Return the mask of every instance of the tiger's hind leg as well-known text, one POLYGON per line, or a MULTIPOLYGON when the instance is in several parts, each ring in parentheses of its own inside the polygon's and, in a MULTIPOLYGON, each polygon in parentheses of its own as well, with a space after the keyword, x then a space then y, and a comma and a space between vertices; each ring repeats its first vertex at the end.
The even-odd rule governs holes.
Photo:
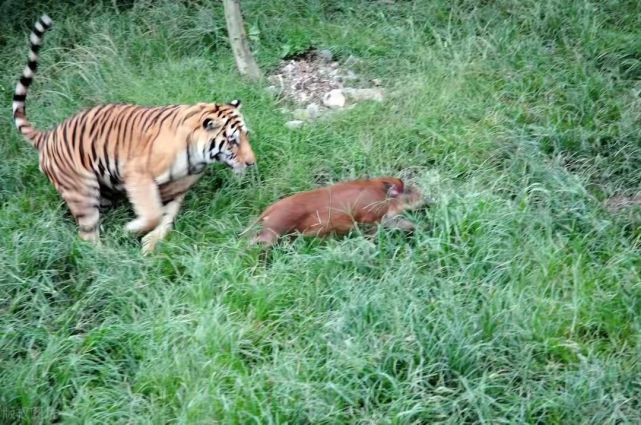
POLYGON ((100 215, 99 211, 100 197, 100 191, 95 177, 81 179, 77 188, 71 189, 58 188, 62 197, 68 206, 77 223, 79 230, 79 237, 84 240, 97 244, 99 243, 99 221, 100 215))
POLYGON ((100 185, 100 208, 105 209, 113 207, 119 204, 120 200, 125 197, 124 193, 115 190, 105 185, 100 185))
POLYGON ((142 239, 142 250, 143 254, 148 254, 152 252, 158 242, 165 238, 171 229, 174 220, 179 211, 185 196, 184 194, 178 196, 173 200, 165 205, 163 208, 163 216, 159 225, 153 230, 145 235, 142 239))
POLYGON ((108 208, 113 206, 113 201, 110 199, 106 197, 100 197, 99 202, 99 207, 102 208, 108 208))
POLYGON ((128 197, 135 211, 137 218, 129 222, 125 227, 126 230, 133 233, 146 233, 157 227, 162 219, 163 209, 158 187, 152 176, 147 174, 137 173, 132 173, 125 177, 124 185, 128 197))

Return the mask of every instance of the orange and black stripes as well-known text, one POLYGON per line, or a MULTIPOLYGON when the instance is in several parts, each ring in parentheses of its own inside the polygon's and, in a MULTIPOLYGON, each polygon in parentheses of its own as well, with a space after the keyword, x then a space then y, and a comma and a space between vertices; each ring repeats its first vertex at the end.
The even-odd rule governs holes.
POLYGON ((172 105, 148 107, 131 104, 108 104, 96 106, 79 112, 49 131, 37 131, 27 119, 25 103, 28 89, 37 68, 37 56, 44 32, 52 26, 51 19, 44 14, 35 25, 30 37, 29 61, 17 85, 13 100, 13 116, 16 126, 23 136, 38 149, 41 169, 66 202, 78 224, 80 236, 85 240, 98 241, 99 208, 116 193, 126 193, 138 217, 126 226, 129 231, 149 234, 143 239, 144 249, 151 249, 167 232, 187 190, 199 179, 207 164, 220 161, 238 172, 254 164, 255 158, 248 140, 248 133, 240 110, 240 102, 236 100, 226 104, 200 103, 192 105, 172 105))
POLYGON ((28 89, 31 84, 38 67, 38 53, 42 43, 44 33, 52 27, 52 21, 46 14, 41 16, 34 26, 30 35, 30 49, 27 64, 23 71, 14 93, 12 109, 15 125, 24 137, 38 149, 43 139, 42 135, 36 130, 28 120, 26 116, 26 100, 28 89))
MULTIPOLYGON (((73 177, 67 174, 72 170, 93 173, 100 184, 111 190, 121 190, 124 176, 124 168, 131 158, 150 151, 154 142, 163 133, 173 133, 189 119, 201 114, 205 116, 209 112, 201 112, 202 107, 186 105, 176 105, 152 108, 127 104, 112 104, 98 106, 81 112, 63 122, 59 126, 48 132, 38 134, 42 138, 38 147, 42 151, 41 166, 49 177, 64 189, 70 189, 70 185, 64 182, 72 181, 73 177)), ((188 175, 201 172, 205 165, 204 158, 214 159, 224 150, 224 146, 228 141, 228 134, 243 126, 242 119, 223 108, 217 108, 214 117, 223 123, 211 139, 201 146, 198 153, 186 141, 183 146, 186 157, 188 175)), ((235 158, 235 153, 227 154, 231 159, 235 158)))

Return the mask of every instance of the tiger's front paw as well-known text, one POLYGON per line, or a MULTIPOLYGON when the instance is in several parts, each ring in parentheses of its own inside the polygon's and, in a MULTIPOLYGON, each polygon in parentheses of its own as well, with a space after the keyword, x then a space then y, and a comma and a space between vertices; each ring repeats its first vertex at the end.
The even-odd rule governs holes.
POLYGON ((154 250, 156 246, 160 239, 155 232, 152 231, 146 235, 142 239, 142 254, 145 255, 151 254, 154 250))
POLYGON ((153 252, 158 242, 164 239, 169 229, 161 225, 152 231, 146 234, 142 239, 142 251, 143 255, 147 255, 153 252))
POLYGON ((156 228, 160 222, 160 217, 154 218, 139 217, 139 218, 133 220, 126 224, 125 229, 127 232, 139 234, 145 233, 150 231, 156 228))

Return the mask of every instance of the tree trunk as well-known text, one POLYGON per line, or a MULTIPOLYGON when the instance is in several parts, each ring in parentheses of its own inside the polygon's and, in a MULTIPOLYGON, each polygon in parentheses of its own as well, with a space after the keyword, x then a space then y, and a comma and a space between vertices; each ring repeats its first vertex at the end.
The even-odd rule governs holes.
POLYGON ((240 0, 223 0, 224 9, 229 39, 239 72, 253 80, 259 80, 261 77, 261 73, 255 60, 249 48, 240 7, 240 0))

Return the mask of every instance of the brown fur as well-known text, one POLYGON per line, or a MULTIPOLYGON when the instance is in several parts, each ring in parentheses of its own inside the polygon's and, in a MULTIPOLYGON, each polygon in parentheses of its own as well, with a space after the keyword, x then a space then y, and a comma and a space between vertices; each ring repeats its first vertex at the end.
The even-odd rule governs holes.
POLYGON ((143 241, 143 250, 148 253, 168 232, 184 198, 184 194, 202 175, 207 164, 220 161, 238 172, 255 163, 255 157, 248 139, 248 132, 240 110, 240 102, 236 100, 226 104, 204 103, 155 107, 119 104, 110 104, 94 107, 76 114, 50 131, 37 131, 26 118, 25 104, 27 91, 37 67, 37 55, 44 32, 50 28, 51 20, 45 15, 37 22, 31 35, 31 49, 28 63, 16 88, 13 105, 13 115, 18 130, 39 151, 40 167, 66 202, 79 226, 80 238, 98 242, 99 206, 106 204, 105 194, 125 192, 138 217, 125 226, 128 231, 145 234, 143 241))
POLYGON ((273 245, 280 236, 297 233, 307 236, 323 236, 331 234, 346 234, 358 223, 365 224, 381 223, 411 231, 412 225, 407 221, 396 217, 405 210, 415 208, 423 204, 423 197, 417 188, 405 186, 402 180, 392 177, 382 177, 372 179, 344 182, 311 191, 298 193, 280 200, 268 207, 261 215, 258 220, 262 227, 261 231, 253 238, 251 242, 267 245, 273 245))

